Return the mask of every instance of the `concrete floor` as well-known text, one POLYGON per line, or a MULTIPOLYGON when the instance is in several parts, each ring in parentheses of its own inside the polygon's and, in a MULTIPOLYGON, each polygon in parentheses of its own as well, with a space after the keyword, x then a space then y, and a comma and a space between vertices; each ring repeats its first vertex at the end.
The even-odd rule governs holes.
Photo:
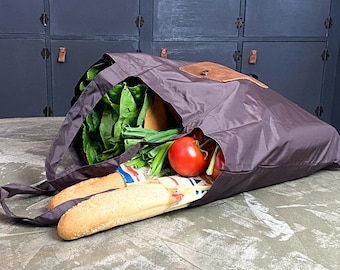
MULTIPOLYGON (((17 223, 6 217, 0 209, 0 237, 2 269, 184 269, 276 269, 340 269, 340 171, 321 171, 313 175, 297 180, 241 194, 200 207, 180 210, 138 222, 115 228, 92 236, 69 242, 59 239, 55 227, 36 227, 17 223)), ((0 119, 0 186, 10 182, 33 184, 44 179, 44 160, 53 139, 64 118, 27 118, 25 119, 0 119)), ((8 200, 8 204, 16 214, 34 217, 45 211, 49 198, 45 196, 33 197, 17 197, 8 200)), ((64 164, 68 164, 70 160, 66 157, 64 164)))

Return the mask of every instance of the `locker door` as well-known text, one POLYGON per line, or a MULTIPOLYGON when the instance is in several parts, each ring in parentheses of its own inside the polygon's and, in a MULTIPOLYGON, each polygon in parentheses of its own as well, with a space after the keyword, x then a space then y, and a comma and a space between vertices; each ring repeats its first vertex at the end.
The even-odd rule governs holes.
MULTIPOLYGON (((334 76, 335 74, 335 82, 334 93, 332 101, 333 102, 332 107, 331 124, 335 126, 340 134, 340 108, 339 104, 340 98, 340 54, 338 54, 336 70, 334 76)), ((340 40, 338 43, 338 49, 340 53, 340 40)))
POLYGON ((41 23, 39 18, 44 11, 44 0, 33 0, 29 1, 21 0, 0 0, 0 80, 1 84, 0 93, 0 118, 9 117, 44 116, 43 110, 47 104, 46 62, 41 56, 41 52, 45 45, 45 28, 41 23))
POLYGON ((167 48, 169 58, 193 61, 212 61, 227 65, 233 68, 236 66, 232 56, 237 47, 238 30, 235 24, 236 19, 239 15, 240 4, 239 1, 233 1, 217 0, 212 4, 210 0, 196 1, 198 0, 189 0, 185 1, 177 0, 161 0, 154 1, 153 40, 153 55, 160 55, 160 48, 167 48))
POLYGON ((239 14, 239 1, 233 1, 217 0, 212 3, 210 0, 189 0, 185 1, 177 0, 160 0, 158 1, 154 1, 154 40, 187 40, 208 38, 210 39, 228 37, 236 37, 238 33, 235 22, 239 14))
POLYGON ((277 37, 326 37, 327 33, 327 30, 324 25, 325 20, 329 16, 331 0, 282 0, 278 1, 266 0, 257 0, 255 1, 246 1, 245 22, 244 35, 247 37, 270 36, 277 37))
POLYGON ((320 103, 320 98, 322 86, 322 79, 324 62, 322 61, 321 54, 326 46, 326 42, 244 42, 243 47, 242 68, 242 72, 248 74, 253 74, 257 75, 259 80, 263 82, 284 96, 293 101, 313 114, 316 108, 320 103), (255 64, 249 64, 249 56, 251 50, 257 50, 257 60, 255 64))
POLYGON ((109 41, 87 40, 53 40, 51 44, 52 77, 53 101, 53 115, 58 116, 65 115, 70 108, 70 102, 74 94, 74 88, 80 78, 90 66, 100 59, 105 52, 121 52, 134 51, 137 45, 137 41, 109 41), (57 61, 60 46, 66 48, 66 61, 62 63, 57 61))
POLYGON ((82 0, 60 0, 56 1, 50 1, 50 8, 51 20, 50 25, 51 47, 52 75, 53 115, 65 115, 70 108, 70 102, 74 94, 74 87, 87 68, 99 59, 105 52, 136 52, 139 45, 139 32, 135 21, 139 14, 139 0, 128 1, 122 0, 117 1, 105 0, 98 1, 82 0), (66 61, 61 63, 57 61, 60 46, 66 48, 66 61))
POLYGON ((7 117, 45 116, 43 112, 47 102, 46 64, 46 61, 42 58, 40 54, 45 45, 45 39, 15 39, 8 38, 0 41, 0 57, 1 61, 0 70, 0 79, 1 83, 0 94, 0 118, 7 117))
POLYGON ((42 26, 39 19, 41 15, 44 10, 43 0, 29 0, 31 1, 23 0, 0 0, 0 33, 11 34, 18 34, 27 33, 25 34, 36 33, 42 34, 46 31, 42 26))
POLYGON ((50 1, 51 27, 51 36, 64 36, 93 38, 97 36, 105 36, 106 38, 115 39, 135 40, 138 35, 138 30, 136 26, 135 21, 139 13, 139 0, 131 0, 127 1, 123 0, 118 0, 114 1, 110 0, 102 0, 98 1, 86 0, 60 0, 56 1, 50 1))

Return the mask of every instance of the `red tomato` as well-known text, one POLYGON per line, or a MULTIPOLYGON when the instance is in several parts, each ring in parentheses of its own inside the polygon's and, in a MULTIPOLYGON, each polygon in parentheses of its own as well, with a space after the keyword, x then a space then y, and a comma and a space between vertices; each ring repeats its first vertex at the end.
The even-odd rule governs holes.
POLYGON ((169 162, 171 166, 178 174, 189 177, 198 175, 207 167, 208 163, 208 159, 206 153, 201 150, 198 145, 195 139, 191 137, 186 136, 176 140, 170 147, 168 152, 168 156, 169 162))
POLYGON ((220 174, 220 170, 225 168, 225 160, 223 154, 221 150, 219 150, 217 154, 213 170, 213 174, 212 175, 213 179, 216 179, 220 174))
POLYGON ((192 137, 197 141, 198 141, 201 146, 201 149, 203 149, 208 152, 214 151, 216 143, 212 140, 205 136, 202 130, 198 128, 196 128, 187 136, 192 137))

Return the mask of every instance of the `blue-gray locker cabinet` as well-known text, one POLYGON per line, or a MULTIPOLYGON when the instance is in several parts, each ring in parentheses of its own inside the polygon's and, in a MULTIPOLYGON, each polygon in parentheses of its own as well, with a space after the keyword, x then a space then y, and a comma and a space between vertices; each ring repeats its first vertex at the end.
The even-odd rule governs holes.
POLYGON ((270 87, 284 96, 301 106, 308 111, 314 114, 320 103, 322 85, 323 81, 323 69, 324 63, 321 58, 321 54, 325 48, 325 42, 305 42, 267 41, 262 42, 245 42, 243 43, 242 72, 249 74, 255 74, 259 80, 263 81, 270 87), (249 64, 250 51, 255 49, 257 52, 257 59, 255 64, 249 64))
POLYGON ((283 37, 289 38, 296 37, 306 38, 317 37, 326 37, 327 31, 324 24, 330 13, 331 0, 274 0, 246 0, 244 20, 245 21, 244 36, 256 38, 262 37, 274 37, 278 38, 283 37))
POLYGON ((18 0, 0 0, 0 79, 1 83, 0 92, 0 118, 18 116, 16 117, 31 116, 43 116, 47 101, 47 87, 46 62, 41 54, 45 46, 45 29, 40 21, 40 17, 44 10, 44 6, 43 1, 39 0, 30 1, 18 0))
POLYGON ((74 95, 74 88, 80 78, 90 66, 100 58, 101 58, 104 52, 118 52, 135 51, 137 41, 110 41, 104 40, 100 41, 96 40, 76 40, 60 39, 51 41, 52 80, 53 102, 53 115, 57 116, 65 115, 70 108, 70 103, 74 95), (66 55, 65 62, 58 62, 57 60, 60 46, 66 49, 66 55))
MULTIPOLYGON (((340 131, 340 54, 338 54, 336 74, 335 89, 334 97, 333 102, 332 113, 331 124, 333 124, 337 129, 339 133, 340 131)), ((340 52, 340 37, 338 41, 338 47, 340 52)), ((340 30, 339 28, 339 32, 340 34, 340 30)))
POLYGON ((269 0, 247 1, 200 1, 160 0, 154 1, 153 40, 153 54, 159 54, 161 48, 167 48, 169 58, 177 58, 194 61, 214 61, 228 66, 246 74, 250 74, 254 76, 310 112, 315 114, 316 109, 320 107, 323 85, 323 74, 325 62, 321 56, 327 47, 327 36, 328 30, 325 26, 325 22, 329 16, 331 0, 303 0, 275 1, 269 0), (257 60, 254 64, 249 64, 250 50, 256 50, 257 60))
MULTIPOLYGON (((259 0, 257 1, 246 1, 244 16, 244 39, 242 53, 242 59, 241 72, 248 74, 255 74, 259 79, 284 96, 295 102, 302 107, 311 113, 321 116, 322 112, 322 97, 324 85, 324 70, 326 62, 322 56, 327 49, 327 44, 328 28, 326 24, 330 14, 331 0, 301 0, 277 1, 274 6, 272 0, 259 0), (257 59, 256 63, 249 63, 250 55, 252 50, 256 51, 257 59)), ((329 109, 331 106, 325 106, 329 109)))
POLYGON ((51 55, 50 59, 52 67, 51 75, 52 73, 51 85, 53 96, 53 115, 65 115, 69 109, 71 100, 74 95, 74 87, 86 69, 96 61, 106 52, 135 52, 138 48, 139 32, 135 21, 139 14, 139 0, 132 0, 128 1, 122 0, 117 1, 105 0, 98 1, 84 0, 59 0, 57 1, 50 1, 50 27, 51 55), (65 62, 58 62, 59 52, 60 47, 65 48, 66 53, 65 62))
POLYGON ((25 34, 26 37, 33 36, 40 34, 42 35, 46 32, 40 21, 40 17, 44 11, 44 0, 32 0, 28 1, 24 0, 1 0, 0 3, 0 34, 6 34, 10 35, 17 34, 25 34))
POLYGON ((204 0, 200 1, 194 0, 180 1, 182 0, 162 0, 158 1, 153 1, 153 28, 152 51, 153 55, 160 55, 161 48, 166 48, 168 53, 168 58, 178 59, 182 59, 190 61, 211 61, 226 65, 232 68, 236 68, 236 64, 233 58, 233 53, 237 48, 237 40, 239 29, 235 26, 235 22, 239 16, 240 12, 240 1, 236 1, 214 0, 216 1, 204 0))
MULTIPOLYGON (((1 0, 0 5, 0 77, 2 84, 0 102, 0 117, 58 115, 65 115, 69 108, 75 84, 88 67, 92 64, 105 52, 131 52, 140 51, 160 56, 161 48, 167 48, 168 58, 196 61, 211 61, 223 64, 247 74, 252 74, 271 87, 314 114, 316 108, 322 108, 327 116, 326 121, 330 120, 331 101, 333 93, 331 89, 336 80, 328 74, 335 71, 334 59, 339 51, 332 46, 328 52, 330 27, 329 15, 331 6, 337 7, 332 0, 289 0, 285 1, 259 0, 254 1, 246 0, 164 0, 150 1, 146 0, 116 1, 107 0, 95 1, 85 0, 59 1, 45 0, 1 0), (249 64, 249 56, 252 49, 257 51, 256 63, 249 64), (58 62, 60 48, 66 48, 66 57, 64 62, 58 62)), ((336 12, 332 16, 338 18, 336 12)))

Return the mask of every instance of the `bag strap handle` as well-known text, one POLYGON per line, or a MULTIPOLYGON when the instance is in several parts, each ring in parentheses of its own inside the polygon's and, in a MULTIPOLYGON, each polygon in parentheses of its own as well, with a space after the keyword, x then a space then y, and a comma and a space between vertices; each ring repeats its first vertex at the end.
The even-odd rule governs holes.
POLYGON ((3 208, 7 216, 18 221, 24 222, 37 225, 50 226, 56 226, 61 216, 70 208, 82 201, 87 199, 88 197, 84 198, 76 199, 68 201, 38 216, 33 218, 21 216, 16 215, 15 213, 10 210, 5 201, 5 199, 13 196, 19 194, 27 194, 42 195, 55 190, 49 185, 47 181, 45 181, 36 187, 15 183, 5 185, 0 188, 0 201, 3 208))
POLYGON ((140 145, 136 145, 116 159, 112 159, 98 164, 81 166, 79 165, 71 165, 60 173, 56 173, 59 164, 68 150, 82 125, 83 122, 88 114, 95 106, 106 92, 115 84, 123 80, 127 77, 125 72, 117 65, 113 65, 100 72, 90 83, 68 112, 52 144, 45 160, 46 180, 37 185, 28 185, 17 183, 11 183, 0 187, 0 203, 7 216, 16 220, 46 226, 52 226, 56 225, 62 214, 68 209, 86 198, 67 202, 34 218, 19 216, 12 212, 6 203, 6 199, 10 198, 16 195, 23 194, 39 195, 50 194, 80 181, 92 177, 91 172, 95 170, 97 176, 105 175, 114 172, 119 165, 127 160, 139 150, 140 145), (109 76, 110 80, 106 80, 109 76))
POLYGON ((56 173, 59 164, 71 145, 87 116, 101 99, 104 94, 114 85, 127 78, 126 74, 122 71, 118 65, 113 64, 113 65, 101 71, 89 84, 73 105, 67 114, 61 127, 59 130, 46 158, 45 166, 47 181, 58 190, 60 190, 75 183, 92 176, 93 167, 96 167, 96 173, 98 177, 114 171, 119 165, 117 161, 113 159, 107 162, 93 165, 88 165, 82 166, 75 164, 67 168, 59 174, 56 173), (112 171, 108 170, 112 166, 112 171), (110 81, 106 80, 109 76, 110 81))

